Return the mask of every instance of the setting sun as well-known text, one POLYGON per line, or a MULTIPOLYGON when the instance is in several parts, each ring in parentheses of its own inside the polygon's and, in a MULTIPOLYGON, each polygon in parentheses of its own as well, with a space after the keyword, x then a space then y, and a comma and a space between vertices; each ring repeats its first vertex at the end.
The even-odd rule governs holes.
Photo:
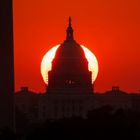
MULTIPOLYGON (((57 45, 55 46, 48 51, 44 56, 41 63, 41 74, 45 83, 47 84, 48 82, 48 73, 51 69, 52 64, 52 60, 54 59, 57 48, 61 45, 57 45)), ((83 48, 84 52, 89 64, 88 63, 88 67, 89 71, 92 71, 92 81, 93 83, 96 79, 98 74, 98 62, 95 56, 89 49, 82 45, 80 46, 83 48)))

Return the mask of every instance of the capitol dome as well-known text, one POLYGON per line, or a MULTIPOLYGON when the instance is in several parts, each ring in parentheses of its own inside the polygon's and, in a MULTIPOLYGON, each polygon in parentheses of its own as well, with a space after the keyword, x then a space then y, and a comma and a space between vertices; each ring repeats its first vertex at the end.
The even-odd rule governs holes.
POLYGON ((66 31, 67 33, 66 39, 58 48, 56 52, 55 57, 52 63, 53 64, 52 66, 52 70, 55 69, 53 70, 57 69, 56 70, 62 69, 61 70, 63 69, 63 72, 69 73, 73 71, 77 71, 77 70, 80 72, 84 72, 81 70, 86 70, 86 68, 88 72, 88 62, 85 56, 84 50, 83 49, 74 39, 73 34, 73 30, 71 24, 71 18, 69 18, 69 25, 66 31), (80 68, 81 71, 79 71, 80 68))
POLYGON ((75 40, 70 40, 72 41, 65 40, 63 44, 60 45, 56 52, 55 58, 56 57, 61 59, 62 58, 75 58, 73 59, 77 58, 81 58, 79 59, 84 58, 85 60, 85 54, 82 48, 75 40))
POLYGON ((52 67, 51 71, 48 72, 48 85, 47 92, 50 93, 66 93, 70 92, 71 94, 73 93, 75 94, 80 92, 81 93, 86 93, 90 94, 93 93, 92 82, 92 73, 88 68, 88 62, 85 56, 84 50, 83 49, 74 39, 73 34, 73 30, 71 24, 71 18, 69 18, 69 23, 68 27, 66 31, 66 40, 60 45, 56 51, 55 56, 52 62, 52 67))
POLYGON ((74 39, 73 34, 73 30, 71 24, 71 18, 69 18, 69 23, 68 27, 66 31, 67 32, 66 39, 59 47, 57 50, 55 57, 60 59, 65 58, 71 58, 73 59, 78 58, 83 59, 81 58, 85 59, 85 54, 82 48, 74 39))

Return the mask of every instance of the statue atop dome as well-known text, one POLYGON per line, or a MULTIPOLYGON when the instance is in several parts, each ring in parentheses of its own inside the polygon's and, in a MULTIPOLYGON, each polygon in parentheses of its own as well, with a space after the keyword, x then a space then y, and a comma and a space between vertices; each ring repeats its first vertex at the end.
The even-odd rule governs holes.
POLYGON ((66 29, 67 34, 66 41, 70 41, 74 40, 73 35, 73 29, 71 23, 72 19, 71 21, 71 17, 69 17, 69 22, 67 30, 66 29))

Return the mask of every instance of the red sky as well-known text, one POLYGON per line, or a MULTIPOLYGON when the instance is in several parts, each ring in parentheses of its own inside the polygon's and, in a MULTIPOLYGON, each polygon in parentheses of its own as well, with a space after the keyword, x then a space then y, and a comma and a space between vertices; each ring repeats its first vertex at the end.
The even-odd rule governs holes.
POLYGON ((137 92, 140 88, 140 19, 140 0, 14 0, 14 23, 15 65, 15 77, 16 91, 22 86, 27 86, 34 91, 41 92, 45 90, 45 85, 42 79, 40 72, 40 65, 43 55, 52 47, 57 44, 62 43, 65 38, 65 29, 66 31, 68 17, 71 16, 72 18, 72 24, 75 31, 74 34, 75 38, 79 44, 82 44, 89 48, 96 56, 99 62, 99 74, 97 79, 95 83, 95 91, 99 91, 102 92, 110 89, 113 85, 117 85, 121 87, 121 89, 130 92, 137 92))

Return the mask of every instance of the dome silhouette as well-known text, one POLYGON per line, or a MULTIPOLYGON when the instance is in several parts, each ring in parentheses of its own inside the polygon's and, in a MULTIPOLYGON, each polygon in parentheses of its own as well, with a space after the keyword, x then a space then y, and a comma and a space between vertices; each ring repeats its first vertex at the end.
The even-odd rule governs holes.
POLYGON ((85 55, 83 50, 81 46, 77 43, 76 42, 74 39, 73 34, 73 29, 71 25, 71 18, 69 18, 69 25, 66 31, 67 32, 66 41, 65 39, 64 43, 61 44, 56 53, 56 57, 59 58, 75 58, 73 59, 78 58, 84 58, 85 60, 85 55))
POLYGON ((85 56, 85 54, 83 48, 74 40, 73 35, 73 30, 71 24, 71 18, 69 18, 69 25, 67 29, 67 35, 66 39, 58 48, 56 52, 55 57, 52 63, 53 64, 52 66, 52 70, 57 70, 57 71, 61 69, 62 70, 63 68, 63 72, 67 73, 71 73, 72 71, 76 71, 82 72, 87 70, 88 72, 88 62, 85 56), (79 70, 80 68, 80 71, 79 70))
POLYGON ((55 56, 52 62, 52 67, 51 71, 48 72, 48 83, 47 92, 50 93, 69 93, 67 92, 74 93, 84 93, 91 94, 93 93, 92 80, 92 73, 88 68, 88 61, 85 56, 84 50, 83 49, 74 39, 73 34, 73 30, 71 24, 71 18, 69 18, 69 23, 68 27, 66 31, 67 32, 66 36, 66 40, 60 45, 56 51, 55 56))
POLYGON ((81 58, 85 58, 85 54, 81 46, 77 43, 76 42, 75 40, 69 41, 65 40, 67 41, 63 41, 65 42, 59 46, 61 47, 58 48, 55 56, 59 58, 65 58, 63 57, 68 58, 75 58, 73 59, 78 58, 76 59, 81 58))

